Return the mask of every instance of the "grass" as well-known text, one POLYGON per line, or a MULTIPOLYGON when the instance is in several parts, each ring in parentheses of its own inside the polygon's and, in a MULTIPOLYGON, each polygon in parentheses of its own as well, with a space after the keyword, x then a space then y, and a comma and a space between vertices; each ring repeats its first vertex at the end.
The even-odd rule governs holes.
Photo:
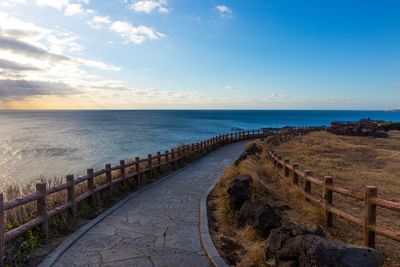
POLYGON ((286 221, 292 221, 303 227, 310 227, 322 220, 322 212, 312 205, 304 200, 304 197, 292 188, 288 187, 281 179, 274 175, 274 171, 266 160, 266 153, 262 141, 257 141, 257 146, 263 150, 257 155, 252 156, 243 161, 237 166, 232 165, 226 168, 223 175, 209 197, 208 204, 210 212, 211 230, 213 240, 222 256, 226 259, 234 258, 230 263, 235 266, 245 267, 252 266, 266 266, 264 259, 265 240, 259 237, 255 231, 248 225, 241 228, 236 225, 236 215, 230 209, 228 195, 227 191, 230 183, 239 175, 250 175, 252 179, 251 192, 252 190, 253 201, 277 206, 288 205, 292 208, 278 213, 286 221), (227 249, 220 245, 220 240, 221 236, 230 236, 241 248, 234 250, 227 249))
MULTIPOLYGON (((306 136, 294 138, 273 148, 279 154, 293 162, 301 163, 301 169, 310 169, 318 177, 329 175, 334 177, 335 184, 347 189, 363 192, 367 185, 373 185, 378 187, 378 196, 385 199, 400 202, 400 131, 390 131, 388 139, 382 139, 370 137, 359 137, 339 136, 324 132, 314 132, 306 136)), ((335 218, 335 228, 330 229, 330 234, 336 238, 357 245, 363 245, 363 230, 345 221, 335 218)), ((377 237, 377 248, 387 254, 386 266, 400 266, 400 243, 381 237, 377 237)), ((335 206, 363 220, 364 206, 362 202, 343 197, 335 193, 334 198, 335 206)), ((400 214, 378 207, 377 225, 396 231, 400 231, 400 214)), ((320 189, 314 188, 314 192, 322 197, 320 189)), ((303 203, 294 200, 294 203, 303 203)))
POLYGON ((238 249, 230 250, 219 250, 226 258, 230 257, 232 261, 234 261, 236 266, 246 267, 251 266, 265 266, 263 259, 264 246, 265 240, 259 238, 254 230, 249 226, 237 228, 235 215, 230 209, 228 202, 228 196, 227 192, 230 182, 236 177, 240 175, 250 175, 253 180, 251 189, 254 196, 261 199, 265 196, 262 189, 261 182, 263 175, 263 167, 258 163, 257 156, 251 156, 237 166, 232 165, 226 168, 222 177, 215 188, 211 193, 209 197, 208 203, 212 218, 213 226, 211 230, 214 243, 218 244, 221 236, 230 237, 237 245, 238 249))
MULTIPOLYGON (((275 172, 266 158, 265 150, 258 155, 249 157, 237 166, 229 166, 215 188, 210 194, 208 202, 210 213, 210 222, 213 241, 224 258, 232 260, 234 266, 265 266, 263 262, 263 253, 265 246, 265 240, 260 239, 250 227, 239 228, 236 224, 236 216, 229 208, 227 190, 231 181, 239 175, 250 175, 253 179, 252 190, 254 198, 259 202, 274 205, 286 204, 291 208, 279 214, 286 220, 291 221, 303 227, 309 227, 318 224, 323 227, 328 237, 340 240, 354 245, 363 245, 363 230, 339 218, 334 217, 334 228, 325 228, 323 211, 309 202, 285 180, 281 179, 275 172), (228 236, 238 245, 236 249, 228 249, 220 245, 221 236, 228 236)), ((400 193, 399 182, 400 167, 398 163, 400 159, 400 132, 389 132, 390 138, 386 139, 378 139, 370 137, 354 137, 338 136, 325 132, 315 132, 302 137, 297 137, 273 148, 277 152, 294 162, 301 162, 301 169, 312 169, 318 178, 328 175, 334 176, 334 183, 348 189, 363 191, 366 185, 375 184, 378 188, 380 197, 391 200, 399 201, 400 193), (360 180, 354 177, 363 177, 360 180)), ((387 238, 377 237, 377 249, 385 253, 385 266, 400 266, 400 244, 387 238)), ((355 216, 363 217, 363 203, 350 200, 335 194, 334 199, 335 205, 355 216)), ((378 208, 378 225, 399 231, 400 215, 393 212, 378 208)), ((313 192, 322 197, 322 192, 313 186, 313 192)), ((264 144, 258 141, 258 146, 264 149, 264 144)))

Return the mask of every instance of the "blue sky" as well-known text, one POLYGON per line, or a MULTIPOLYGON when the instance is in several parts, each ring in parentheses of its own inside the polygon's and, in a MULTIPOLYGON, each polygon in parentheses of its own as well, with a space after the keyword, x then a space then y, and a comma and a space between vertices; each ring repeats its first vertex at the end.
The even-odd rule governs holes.
POLYGON ((160 108, 299 109, 387 109, 400 107, 400 1, 308 1, 260 0, 254 1, 172 0, 0 0, 0 108, 82 109, 105 108, 115 109, 160 108))

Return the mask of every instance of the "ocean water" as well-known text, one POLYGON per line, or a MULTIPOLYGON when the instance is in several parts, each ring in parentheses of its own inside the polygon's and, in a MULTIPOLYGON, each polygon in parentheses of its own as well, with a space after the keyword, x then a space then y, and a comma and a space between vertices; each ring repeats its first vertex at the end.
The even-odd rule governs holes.
POLYGON ((80 175, 85 173, 87 168, 101 169, 106 163, 117 164, 122 159, 131 159, 137 156, 142 156, 159 151, 164 151, 179 144, 196 142, 219 134, 230 133, 232 128, 240 128, 244 130, 256 129, 266 127, 301 126, 311 125, 315 126, 328 125, 333 120, 356 120, 368 117, 374 119, 393 121, 400 121, 400 112, 368 111, 210 111, 157 111, 0 111, 0 188, 10 184, 31 182, 39 178, 63 177, 68 174, 80 175))

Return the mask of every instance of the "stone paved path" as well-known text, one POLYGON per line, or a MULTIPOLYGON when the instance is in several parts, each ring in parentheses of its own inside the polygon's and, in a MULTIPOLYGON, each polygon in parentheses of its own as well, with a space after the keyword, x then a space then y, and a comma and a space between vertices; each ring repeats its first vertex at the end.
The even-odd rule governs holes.
POLYGON ((161 182, 152 186, 136 195, 130 200, 112 213, 76 241, 57 261, 53 266, 147 266, 151 267, 158 266, 172 267, 179 266, 211 266, 201 246, 199 230, 199 207, 201 198, 207 190, 222 174, 224 167, 234 161, 244 149, 244 142, 223 147, 213 152, 184 170, 173 175, 161 182))

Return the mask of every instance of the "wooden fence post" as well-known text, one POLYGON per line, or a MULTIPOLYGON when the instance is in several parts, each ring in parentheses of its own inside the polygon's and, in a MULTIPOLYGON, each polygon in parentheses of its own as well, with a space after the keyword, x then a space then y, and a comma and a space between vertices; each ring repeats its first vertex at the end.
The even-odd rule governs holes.
POLYGON ((4 197, 2 191, 0 194, 0 267, 2 267, 4 266, 5 242, 4 235, 5 229, 4 228, 5 221, 4 202, 4 197))
POLYGON ((88 190, 90 193, 89 201, 92 206, 95 206, 96 204, 96 199, 94 191, 95 190, 94 175, 94 170, 92 169, 87 169, 88 183, 88 190))
POLYGON ((165 152, 165 163, 166 165, 164 166, 169 166, 168 162, 169 160, 169 152, 167 149, 165 152))
POLYGON ((75 220, 77 212, 77 205, 75 193, 75 187, 74 176, 72 175, 68 175, 66 178, 68 185, 69 185, 67 191, 67 200, 70 204, 71 202, 71 212, 72 216, 75 220))
POLYGON ((149 179, 153 178, 151 177, 153 173, 153 169, 152 158, 152 154, 148 154, 148 158, 147 162, 148 160, 149 177, 145 179, 151 178, 149 179))
POLYGON ((279 172, 282 167, 281 163, 282 159, 282 156, 278 156, 277 169, 279 172))
POLYGON ((157 159, 158 171, 161 172, 161 152, 157 152, 157 159))
POLYGON ((299 164, 295 163, 296 164, 293 164, 292 182, 294 185, 298 185, 299 181, 297 172, 296 172, 299 168, 299 164))
POLYGON ((371 248, 375 248, 375 236, 376 236, 375 232, 370 230, 370 226, 375 226, 376 224, 376 205, 370 200, 377 197, 377 188, 374 186, 368 186, 366 187, 365 196, 365 208, 364 229, 364 238, 365 246, 367 246, 371 248))
POLYGON ((106 164, 105 166, 106 182, 109 186, 109 191, 110 191, 112 195, 113 193, 112 177, 111 164, 106 164))
POLYGON ((40 198, 37 201, 37 210, 38 216, 43 218, 43 221, 41 225, 41 229, 44 236, 46 240, 47 241, 49 237, 48 218, 47 209, 48 204, 47 197, 47 186, 46 182, 43 182, 39 181, 37 182, 36 183, 36 191, 40 194, 40 198))
POLYGON ((309 170, 305 170, 304 175, 304 191, 309 194, 311 194, 311 182, 308 180, 307 179, 308 176, 312 176, 312 171, 309 170))
POLYGON ((171 149, 171 154, 172 166, 175 167, 175 150, 173 149, 171 149))
POLYGON ((290 162, 290 160, 289 159, 285 159, 284 162, 284 174, 286 178, 288 178, 290 174, 290 171, 288 166, 287 166, 290 162))
POLYGON ((140 157, 135 157, 135 167, 136 179, 137 185, 140 185, 141 183, 140 166, 140 157))
POLYGON ((120 165, 121 169, 120 170, 120 174, 122 181, 123 186, 126 186, 127 183, 126 178, 126 173, 125 160, 120 160, 120 165))
POLYGON ((328 187, 332 185, 333 185, 333 178, 330 176, 325 176, 324 179, 324 211, 326 226, 330 228, 331 227, 333 227, 333 214, 328 210, 329 206, 332 206, 333 204, 333 191, 328 187))

